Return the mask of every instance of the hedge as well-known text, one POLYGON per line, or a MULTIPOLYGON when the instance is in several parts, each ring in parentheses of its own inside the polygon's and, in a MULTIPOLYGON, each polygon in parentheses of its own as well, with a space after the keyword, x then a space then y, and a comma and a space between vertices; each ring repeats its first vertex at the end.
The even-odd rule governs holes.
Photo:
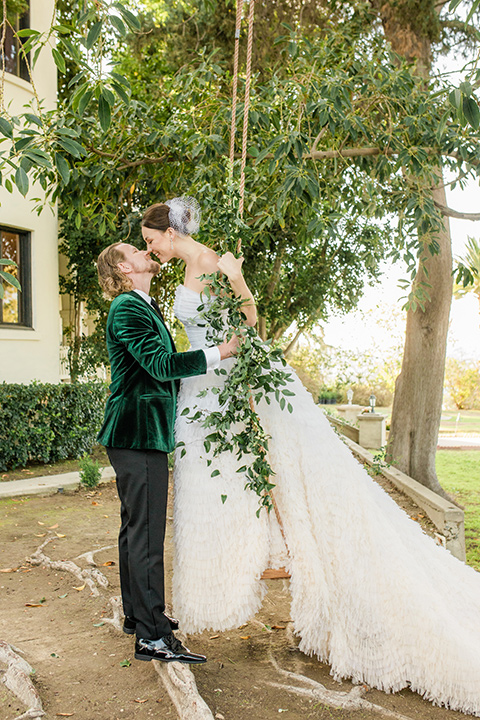
POLYGON ((96 436, 101 425, 108 389, 106 384, 98 382, 67 384, 45 384, 35 382, 29 385, 1 383, 0 388, 0 471, 25 465, 29 462, 40 462, 47 463, 65 459, 79 457, 86 453, 90 452, 96 441, 96 436))

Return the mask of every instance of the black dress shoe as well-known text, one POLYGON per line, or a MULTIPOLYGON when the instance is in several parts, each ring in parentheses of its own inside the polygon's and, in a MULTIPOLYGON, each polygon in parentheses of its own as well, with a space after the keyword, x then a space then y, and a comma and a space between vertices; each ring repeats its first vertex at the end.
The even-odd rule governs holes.
MULTIPOLYGON (((124 621, 123 628, 123 632, 130 635, 135 634, 136 628, 136 620, 129 616, 125 616, 124 621)), ((179 621, 166 615, 166 617, 170 625, 171 630, 177 630, 179 627, 179 621)))
POLYGON ((149 661, 153 659, 165 662, 173 662, 175 661, 187 664, 200 664, 206 662, 206 657, 202 655, 192 653, 177 639, 173 633, 171 633, 157 640, 152 640, 137 638, 135 645, 135 658, 138 660, 149 661))

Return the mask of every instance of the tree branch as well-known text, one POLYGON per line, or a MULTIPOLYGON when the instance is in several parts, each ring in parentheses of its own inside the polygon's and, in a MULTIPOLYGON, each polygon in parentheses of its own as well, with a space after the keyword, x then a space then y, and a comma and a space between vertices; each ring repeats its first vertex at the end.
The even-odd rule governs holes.
POLYGON ((480 220, 480 213, 470 213, 460 212, 434 201, 435 206, 441 211, 443 215, 454 218, 460 219, 464 219, 474 221, 480 220))
POLYGON ((459 20, 440 20, 440 26, 444 29, 452 30, 456 31, 463 32, 467 38, 471 39, 480 40, 480 33, 477 28, 470 24, 468 24, 459 20))
POLYGON ((342 157, 346 158, 355 157, 359 157, 376 156, 382 154, 391 155, 395 154, 395 151, 387 149, 383 149, 376 147, 367 147, 365 148, 347 148, 343 150, 328 150, 322 151, 312 150, 312 152, 304 156, 306 158, 310 158, 315 160, 320 159, 330 159, 342 157))

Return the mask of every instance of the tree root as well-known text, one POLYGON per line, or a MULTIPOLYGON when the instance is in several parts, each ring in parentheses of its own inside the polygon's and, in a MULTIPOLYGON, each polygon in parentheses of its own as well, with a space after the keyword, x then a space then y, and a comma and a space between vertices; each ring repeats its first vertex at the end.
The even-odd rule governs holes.
POLYGON ((20 652, 5 641, 0 640, 0 662, 6 664, 7 666, 2 679, 6 687, 22 702, 29 708, 26 712, 14 719, 16 720, 31 720, 45 716, 40 697, 30 678, 33 671, 30 665, 16 653, 20 652))
POLYGON ((156 661, 152 661, 154 666, 162 681, 177 711, 178 715, 181 720, 214 720, 214 716, 198 691, 193 673, 189 667, 177 662, 169 663, 164 663, 156 661))
POLYGON ((365 685, 354 686, 349 692, 328 690, 325 686, 303 675, 284 670, 279 666, 271 651, 268 657, 276 670, 291 681, 305 685, 302 687, 297 685, 268 682, 268 685, 299 695, 310 698, 336 709, 349 710, 368 710, 396 720, 412 720, 406 716, 367 701, 362 697, 368 689, 365 685))
POLYGON ((103 622, 110 624, 117 630, 122 631, 123 625, 121 618, 123 611, 121 597, 119 596, 114 596, 110 598, 110 603, 113 609, 113 618, 103 618, 103 622))
MULTIPOLYGON (((171 663, 161 663, 154 661, 154 666, 163 682, 170 697, 177 710, 180 720, 213 720, 213 715, 198 691, 193 673, 188 667, 177 662, 171 663)), ((104 589, 109 585, 107 578, 98 569, 93 556, 98 552, 109 549, 116 546, 107 546, 78 555, 75 559, 84 559, 91 567, 83 570, 72 560, 54 561, 43 552, 47 544, 57 538, 53 535, 46 539, 26 561, 30 564, 36 566, 43 565, 54 570, 71 573, 81 582, 86 583, 94 596, 98 597, 100 593, 97 585, 104 589)), ((113 618, 103 618, 103 622, 111 624, 117 631, 122 631, 122 611, 121 598, 117 596, 109 598, 113 611, 113 618)), ((24 715, 25 720, 30 716, 24 715)), ((40 715, 35 715, 31 717, 40 717, 40 715)))
MULTIPOLYGON (((73 574, 80 582, 88 585, 92 594, 97 597, 100 595, 97 584, 103 588, 107 588, 109 584, 107 578, 95 567, 82 570, 77 564, 70 560, 54 561, 44 554, 43 550, 49 542, 56 539, 55 536, 49 536, 38 548, 32 556, 25 560, 30 564, 36 566, 43 565, 52 569, 73 574)), ((92 560, 93 562, 93 551, 92 554, 92 560)))

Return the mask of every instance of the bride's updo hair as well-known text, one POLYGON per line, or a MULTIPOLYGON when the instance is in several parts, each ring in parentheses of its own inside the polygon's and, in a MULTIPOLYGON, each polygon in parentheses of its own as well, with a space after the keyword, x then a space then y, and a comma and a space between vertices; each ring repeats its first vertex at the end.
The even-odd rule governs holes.
POLYGON ((174 198, 163 203, 157 203, 146 209, 141 222, 142 227, 158 230, 164 232, 170 226, 182 235, 190 235, 198 231, 200 224, 201 211, 198 203, 195 198, 187 196, 183 196, 174 198))

